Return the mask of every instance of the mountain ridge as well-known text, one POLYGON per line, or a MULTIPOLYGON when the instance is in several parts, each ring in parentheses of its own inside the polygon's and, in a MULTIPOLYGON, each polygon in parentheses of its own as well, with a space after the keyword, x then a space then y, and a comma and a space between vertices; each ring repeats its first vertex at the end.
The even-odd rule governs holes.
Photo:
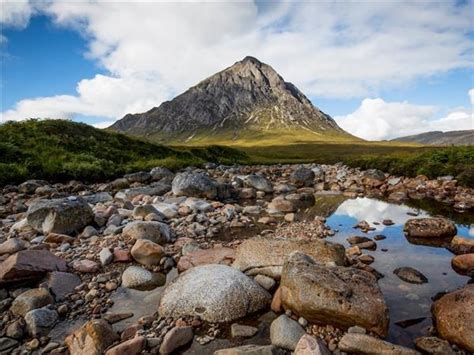
POLYGON ((170 101, 166 101, 146 112, 137 114, 128 114, 114 124, 110 128, 119 132, 142 136, 163 142, 191 143, 206 140, 209 135, 212 141, 219 137, 225 140, 236 141, 240 139, 261 139, 267 136, 293 131, 294 140, 298 141, 302 136, 304 140, 324 140, 326 135, 337 136, 347 139, 357 139, 340 128, 332 118, 314 106, 308 98, 292 84, 286 81, 270 66, 251 56, 247 56, 233 65, 201 81, 170 101))
POLYGON ((419 134, 400 137, 391 140, 391 141, 406 142, 413 142, 422 144, 435 145, 474 145, 474 129, 472 130, 440 131, 434 131, 424 132, 419 134))

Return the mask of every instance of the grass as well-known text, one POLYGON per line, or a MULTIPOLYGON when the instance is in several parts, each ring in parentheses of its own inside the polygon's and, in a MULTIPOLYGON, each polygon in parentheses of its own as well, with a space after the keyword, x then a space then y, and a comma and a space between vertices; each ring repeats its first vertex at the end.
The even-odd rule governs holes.
POLYGON ((231 148, 210 146, 190 149, 174 149, 128 137, 124 135, 100 130, 85 124, 61 120, 29 120, 20 122, 10 122, 0 125, 0 185, 12 183, 19 183, 28 179, 45 179, 51 181, 66 181, 72 179, 79 179, 85 181, 101 181, 123 175, 128 172, 143 170, 148 170, 156 166, 165 166, 174 170, 191 165, 198 166, 208 161, 230 164, 241 161, 247 157, 241 152, 231 148))

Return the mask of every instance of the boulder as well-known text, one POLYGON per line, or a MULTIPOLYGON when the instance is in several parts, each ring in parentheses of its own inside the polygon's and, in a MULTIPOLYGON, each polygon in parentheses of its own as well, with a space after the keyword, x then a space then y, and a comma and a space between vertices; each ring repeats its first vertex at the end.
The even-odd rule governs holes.
POLYGON ((46 288, 35 288, 26 291, 22 293, 14 300, 10 309, 13 314, 19 316, 24 316, 28 312, 34 309, 40 308, 50 304, 54 303, 53 298, 46 288))
POLYGON ((342 245, 318 239, 314 240, 303 240, 280 238, 256 237, 246 240, 237 247, 235 261, 232 266, 249 275, 253 276, 261 274, 279 279, 281 275, 281 270, 285 261, 290 254, 295 251, 300 251, 312 257, 317 261, 321 263, 334 263, 337 265, 345 265, 345 250, 342 245))
POLYGON ((418 284, 423 284, 428 282, 428 280, 425 275, 422 274, 422 273, 415 269, 410 267, 401 267, 394 270, 393 273, 399 277, 402 280, 409 283, 418 284))
POLYGON ((47 280, 48 285, 56 301, 63 301, 67 295, 74 292, 75 287, 79 286, 82 282, 79 276, 71 273, 61 272, 56 272, 56 271, 49 274, 47 280))
POLYGON ((82 229, 93 221, 93 214, 92 210, 88 204, 83 198, 71 196, 67 198, 38 200, 30 205, 27 212, 27 220, 30 225, 39 232, 46 234, 50 233, 69 234, 80 232, 82 229))
POLYGON ((250 344, 252 345, 245 345, 226 349, 222 349, 215 351, 213 355, 283 355, 287 354, 287 351, 272 345, 256 345, 250 344))
POLYGON ((453 257, 451 263, 454 270, 460 274, 474 276, 474 253, 469 253, 471 254, 464 254, 453 257))
POLYGON ((8 257, 5 261, 0 264, 0 284, 20 281, 41 279, 47 272, 56 271, 66 271, 67 267, 66 262, 62 259, 56 256, 50 252, 45 250, 22 250, 15 254, 8 257))
POLYGON ((284 213, 295 212, 296 210, 294 203, 281 197, 277 197, 271 201, 268 206, 268 211, 273 212, 282 212, 284 213))
POLYGON ((146 239, 158 244, 163 244, 171 241, 171 234, 169 226, 165 223, 153 221, 134 221, 134 222, 127 224, 124 228, 122 232, 123 236, 138 240, 139 239, 146 239))
POLYGON ((388 342, 365 334, 347 333, 342 338, 339 343, 339 349, 345 352, 357 354, 376 355, 382 354, 393 355, 419 355, 419 353, 415 350, 393 344, 388 342))
POLYGON ((435 355, 456 355, 456 352, 453 350, 448 342, 439 338, 431 336, 418 337, 420 338, 415 339, 415 344, 416 348, 423 352, 423 353, 435 355))
POLYGON ((136 266, 131 265, 125 270, 122 275, 122 286, 128 288, 146 290, 153 289, 157 287, 165 284, 166 278, 163 274, 157 273, 153 273, 143 268, 136 266))
POLYGON ((160 354, 171 354, 177 349, 189 343, 193 338, 193 330, 191 326, 186 326, 184 327, 175 327, 168 332, 164 337, 161 345, 159 350, 160 354))
POLYGON ((331 353, 323 342, 320 338, 316 338, 308 334, 304 334, 300 339, 294 351, 294 355, 331 355, 331 353))
POLYGON ((463 288, 449 293, 443 296, 433 304, 432 311, 437 330, 439 335, 450 342, 456 344, 469 351, 474 352, 474 323, 473 319, 474 309, 474 284, 468 284, 463 288))
POLYGON ((301 166, 296 169, 290 176, 290 180, 295 186, 300 187, 306 187, 313 186, 314 184, 315 175, 314 171, 308 168, 301 166))
POLYGON ((281 315, 271 323, 270 330, 270 337, 272 345, 294 351, 300 339, 305 334, 305 331, 300 324, 284 314, 281 315))
POLYGON ((161 316, 166 317, 178 318, 184 316, 198 316, 205 321, 214 322, 227 322, 240 318, 264 308, 270 303, 271 298, 270 294, 251 279, 239 271, 231 267, 223 265, 205 265, 192 268, 183 273, 166 288, 160 303, 159 312, 161 316))
POLYGON ((185 271, 193 267, 202 265, 211 264, 218 264, 231 265, 235 258, 235 250, 231 248, 215 247, 216 248, 205 249, 201 249, 192 251, 181 257, 177 265, 179 273, 185 271))
POLYGON ((146 216, 152 213, 158 216, 159 220, 161 220, 161 221, 165 219, 165 216, 160 212, 152 205, 139 205, 134 208, 132 215, 134 219, 145 219, 146 216))
POLYGON ((264 177, 259 175, 253 174, 249 175, 244 178, 244 182, 247 187, 251 187, 257 190, 258 191, 262 191, 266 193, 272 193, 273 191, 273 186, 271 182, 264 177))
POLYGON ((342 327, 348 327, 358 325, 382 336, 386 335, 388 331, 388 310, 381 291, 374 276, 368 272, 353 268, 337 266, 327 266, 317 263, 310 257, 299 252, 295 252, 290 255, 283 268, 280 286, 281 290, 281 301, 284 308, 289 309, 299 316, 303 317, 310 322, 320 322, 327 323, 342 327))
POLYGON ((174 176, 174 173, 172 172, 168 169, 164 167, 155 167, 150 171, 150 175, 153 181, 158 181, 165 178, 170 178, 174 176))
POLYGON ((93 355, 102 355, 106 348, 119 339, 118 335, 113 330, 110 324, 104 320, 99 319, 89 321, 80 328, 66 338, 65 341, 71 355, 80 355, 84 354, 93 355))
POLYGON ((56 311, 46 308, 40 308, 29 311, 24 318, 28 332, 32 337, 36 337, 47 336, 53 326, 54 326, 58 319, 58 315, 56 311))
POLYGON ((217 190, 216 183, 205 174, 201 173, 197 173, 185 172, 187 173, 182 173, 175 176, 172 183, 172 189, 173 193, 177 196, 181 196, 200 197, 210 199, 215 199, 217 196, 217 190))
POLYGON ((452 252, 457 255, 461 254, 465 254, 474 253, 474 238, 468 238, 459 236, 455 236, 451 241, 449 246, 447 248, 452 252))
POLYGON ((131 250, 131 254, 135 261, 143 265, 158 265, 160 261, 165 255, 165 251, 163 247, 149 240, 143 239, 138 239, 133 246, 131 250))
POLYGON ((0 255, 9 254, 13 254, 21 250, 23 250, 27 248, 27 243, 24 241, 20 239, 15 238, 11 238, 0 244, 0 255))
POLYGON ((404 230, 408 237, 417 238, 445 238, 452 237, 457 233, 457 229, 453 222, 444 218, 438 218, 440 217, 433 218, 420 218, 410 219, 405 223, 404 230))

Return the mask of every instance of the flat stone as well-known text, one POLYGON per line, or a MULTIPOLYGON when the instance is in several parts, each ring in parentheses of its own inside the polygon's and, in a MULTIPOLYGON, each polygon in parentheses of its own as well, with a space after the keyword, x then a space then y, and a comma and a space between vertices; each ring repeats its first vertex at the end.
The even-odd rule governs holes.
POLYGON ((11 238, 0 244, 0 255, 9 254, 13 254, 21 250, 26 249, 27 245, 28 244, 24 241, 20 239, 15 238, 11 238))
POLYGON ((100 268, 99 264, 92 260, 84 259, 80 260, 77 260, 73 262, 72 267, 77 271, 81 273, 93 273, 97 272, 100 268))
POLYGON ((345 248, 340 244, 328 242, 323 240, 301 240, 280 238, 256 237, 246 240, 237 247, 235 261, 232 266, 251 276, 262 274, 276 279, 280 278, 283 265, 289 254, 295 251, 300 251, 315 258, 315 260, 321 263, 334 263, 337 265, 345 265, 345 248))
POLYGON ((252 345, 245 345, 231 348, 216 350, 213 355, 283 355, 288 353, 284 350, 272 345, 256 345, 250 344, 252 345))
POLYGON ((192 251, 181 257, 178 263, 177 267, 179 272, 183 272, 193 267, 202 265, 213 264, 218 264, 231 265, 235 258, 235 250, 231 248, 215 247, 216 248, 205 249, 201 249, 192 251))
POLYGON ((342 327, 348 327, 358 325, 376 333, 382 336, 386 336, 388 329, 388 309, 376 279, 371 273, 350 267, 334 266, 325 266, 315 262, 310 256, 297 252, 293 252, 284 265, 280 284, 282 305, 285 309, 289 309, 299 316, 303 317, 310 322, 320 322, 342 327))
POLYGON ((50 304, 53 304, 54 302, 53 298, 46 288, 35 288, 24 292, 15 298, 10 309, 13 314, 19 316, 25 316, 26 313, 34 309, 40 308, 50 304))
POLYGON ((234 337, 242 337, 246 338, 254 336, 258 331, 258 328, 246 325, 238 324, 239 323, 235 323, 231 325, 231 336, 234 337))
POLYGON ((394 270, 393 273, 399 277, 402 280, 409 283, 416 284, 421 284, 428 283, 428 279, 422 273, 415 269, 410 267, 401 267, 394 270))
POLYGON ((363 354, 371 355, 376 354, 419 355, 419 353, 415 350, 393 344, 388 342, 368 335, 362 334, 347 333, 341 339, 338 346, 340 350, 350 353, 363 354))
POLYGON ((67 267, 66 262, 62 259, 56 256, 50 252, 45 250, 22 250, 15 254, 8 257, 5 261, 0 264, 0 284, 5 283, 41 279, 47 272, 56 271, 66 271, 67 267))
POLYGON ((271 323, 270 330, 270 337, 272 345, 294 351, 301 337, 306 334, 304 330, 299 323, 295 321, 283 314, 281 315, 271 323))
POLYGON ((457 229, 453 222, 447 219, 443 218, 417 218, 413 219, 410 219, 405 223, 404 230, 408 237, 417 238, 446 238, 455 236, 457 229))
POLYGON ((18 345, 18 341, 15 340, 10 338, 5 337, 1 337, 0 340, 0 351, 5 351, 17 346, 18 345))
POLYGON ((55 272, 49 273, 47 281, 48 285, 56 301, 63 301, 67 295, 74 292, 75 287, 79 286, 82 282, 79 276, 71 273, 59 272, 55 272))
POLYGON ((265 308, 270 302, 271 296, 253 280, 234 268, 223 265, 205 265, 192 268, 184 272, 165 289, 159 308, 160 316, 176 318, 187 316, 198 316, 205 321, 214 322, 229 322, 265 308))
POLYGON ((152 289, 164 285, 166 280, 164 275, 157 273, 153 273, 143 268, 136 266, 130 266, 122 273, 122 286, 127 288, 138 289, 152 289))
POLYGON ((168 332, 165 336, 159 350, 160 354, 171 354, 177 349, 187 344, 192 341, 194 334, 191 326, 187 326, 185 327, 175 327, 168 332))
POLYGON ((420 337, 415 340, 415 344, 416 348, 423 352, 423 353, 437 355, 455 355, 456 353, 451 347, 449 343, 445 340, 436 337, 430 336, 420 337))

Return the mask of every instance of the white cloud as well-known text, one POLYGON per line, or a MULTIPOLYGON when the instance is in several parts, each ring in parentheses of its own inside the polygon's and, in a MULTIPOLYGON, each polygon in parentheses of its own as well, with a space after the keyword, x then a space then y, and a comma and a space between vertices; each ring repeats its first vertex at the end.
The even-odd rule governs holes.
POLYGON ((471 105, 474 105, 474 89, 470 89, 468 93, 470 100, 471 105))
MULTIPOLYGON (((449 113, 445 117, 439 118, 433 117, 439 109, 435 106, 419 105, 410 104, 406 102, 386 102, 380 98, 372 99, 366 98, 354 112, 344 116, 339 116, 335 117, 336 122, 344 129, 353 134, 359 137, 370 140, 377 140, 395 138, 430 131, 445 131, 474 129, 474 117, 472 108, 459 108, 449 113)), ((472 101, 473 88, 469 92, 472 101)))
POLYGON ((12 109, 3 113, 3 119, 21 119, 46 113, 52 116, 70 117, 78 114, 115 119, 128 112, 144 111, 181 92, 209 75, 230 65, 247 55, 253 55, 270 64, 288 80, 294 82, 306 95, 337 98, 375 96, 379 90, 406 84, 416 79, 442 73, 453 69, 470 67, 473 63, 469 53, 472 43, 468 35, 471 28, 470 3, 459 7, 452 3, 402 3, 397 2, 363 3, 288 3, 256 4, 252 2, 208 2, 204 3, 139 1, 119 2, 81 2, 51 1, 42 6, 41 11, 52 17, 55 24, 75 29, 87 39, 89 45, 88 58, 97 62, 109 73, 78 82, 76 96, 61 96, 23 100, 12 109))

